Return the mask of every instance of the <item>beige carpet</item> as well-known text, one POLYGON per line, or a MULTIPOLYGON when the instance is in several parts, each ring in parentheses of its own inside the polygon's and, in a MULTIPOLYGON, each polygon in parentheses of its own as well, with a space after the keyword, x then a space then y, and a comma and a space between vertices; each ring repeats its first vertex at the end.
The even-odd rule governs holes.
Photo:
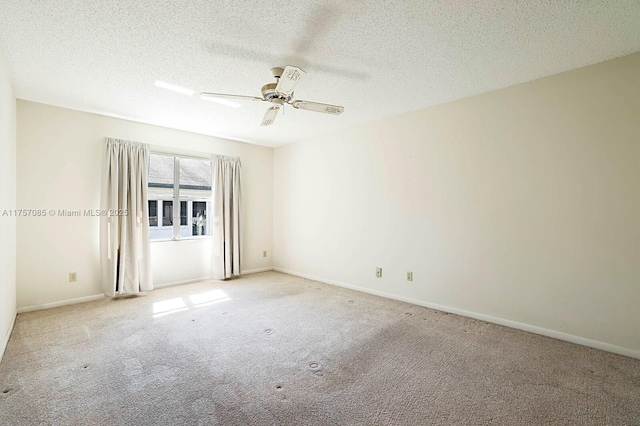
POLYGON ((113 425, 520 425, 533 424, 640 425, 640 361, 462 317, 273 272, 248 276, 229 282, 206 282, 156 290, 144 297, 104 300, 19 315, 0 369, 0 424, 113 425))

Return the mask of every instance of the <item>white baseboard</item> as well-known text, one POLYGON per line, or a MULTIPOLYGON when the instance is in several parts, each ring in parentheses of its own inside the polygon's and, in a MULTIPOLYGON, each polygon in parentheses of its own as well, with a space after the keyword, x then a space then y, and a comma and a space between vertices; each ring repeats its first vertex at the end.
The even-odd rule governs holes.
POLYGON ((0 352, 0 362, 1 362, 5 352, 7 346, 14 327, 17 315, 17 311, 16 313, 14 313, 12 321, 2 342, 1 341, 0 352))
MULTIPOLYGON (((95 295, 77 298, 42 304, 23 307, 17 309, 17 313, 22 313, 53 308, 63 306, 101 299, 107 297, 102 294, 95 295)), ((154 289, 158 289, 168 287, 210 280, 211 278, 207 276, 198 278, 174 282, 159 284, 154 284, 154 289)), ((244 271, 240 274, 244 275, 274 270, 272 267, 244 271)))
POLYGON ((48 303, 17 308, 17 313, 23 313, 53 308, 63 306, 81 303, 97 300, 104 298, 104 294, 98 294, 94 295, 77 298, 71 299, 48 303))
POLYGON ((241 275, 246 275, 253 274, 257 273, 271 271, 275 269, 272 267, 264 267, 266 268, 261 268, 249 270, 245 270, 241 271, 241 275))
POLYGON ((553 338, 564 341, 605 351, 637 359, 640 359, 640 351, 611 344, 537 326, 483 314, 450 307, 401 296, 385 292, 369 289, 362 287, 331 280, 329 280, 281 268, 273 267, 274 271, 280 272, 313 280, 358 291, 405 302, 437 310, 480 320, 553 338))
POLYGON ((154 289, 158 289, 168 287, 181 285, 210 280, 211 278, 207 276, 208 277, 204 277, 186 280, 180 281, 161 284, 154 284, 154 289))
MULTIPOLYGON (((47 309, 63 306, 87 302, 101 299, 105 297, 104 294, 98 294, 96 295, 88 296, 43 304, 29 306, 18 308, 16 313, 23 313, 47 309)), ((208 277, 201 278, 169 283, 154 285, 154 289, 179 285, 208 280, 211 279, 208 277)))

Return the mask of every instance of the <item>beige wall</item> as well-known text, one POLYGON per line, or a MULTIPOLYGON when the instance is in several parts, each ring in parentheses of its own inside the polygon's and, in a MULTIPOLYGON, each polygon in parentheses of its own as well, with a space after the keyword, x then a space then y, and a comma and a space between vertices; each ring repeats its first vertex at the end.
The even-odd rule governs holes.
POLYGON ((563 337, 576 336, 604 348, 640 357, 640 53, 608 62, 359 127, 274 150, 274 266, 287 271, 502 322, 563 337), (383 267, 383 278, 374 278, 375 266, 383 267), (405 281, 406 270, 414 271, 414 282, 405 281))
POLYGON ((9 212, 5 216, 5 211, 16 209, 16 103, 6 64, 2 53, 0 50, 0 236, 1 240, 0 245, 0 359, 2 358, 16 313, 16 218, 9 212))
MULTIPOLYGON (((180 131, 24 101, 18 101, 17 202, 20 208, 45 209, 98 209, 100 205, 100 187, 104 140, 106 136, 143 142, 175 152, 196 152, 240 156, 243 166, 245 221, 243 271, 271 267, 271 256, 262 258, 263 249, 271 253, 272 241, 272 149, 180 131)), ((99 221, 97 217, 48 217, 39 218, 19 218, 17 253, 18 308, 38 306, 100 294, 99 221), (68 272, 78 272, 78 282, 68 283, 68 272)), ((155 284, 177 283, 210 276, 210 240, 186 241, 152 242, 152 265, 155 284)))

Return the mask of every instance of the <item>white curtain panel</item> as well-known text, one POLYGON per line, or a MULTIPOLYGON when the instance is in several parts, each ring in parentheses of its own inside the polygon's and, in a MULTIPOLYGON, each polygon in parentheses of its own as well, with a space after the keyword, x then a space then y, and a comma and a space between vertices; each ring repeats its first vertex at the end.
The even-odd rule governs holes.
POLYGON ((213 222, 212 249, 212 265, 211 278, 216 279, 225 279, 240 275, 241 269, 242 206, 241 195, 241 163, 239 158, 214 155, 212 159, 213 222))
POLYGON ((104 157, 101 205, 102 210, 100 239, 101 253, 102 284, 104 295, 112 297, 118 295, 138 293, 153 290, 150 257, 149 228, 147 188, 149 161, 149 145, 110 138, 106 138, 106 146, 104 157))

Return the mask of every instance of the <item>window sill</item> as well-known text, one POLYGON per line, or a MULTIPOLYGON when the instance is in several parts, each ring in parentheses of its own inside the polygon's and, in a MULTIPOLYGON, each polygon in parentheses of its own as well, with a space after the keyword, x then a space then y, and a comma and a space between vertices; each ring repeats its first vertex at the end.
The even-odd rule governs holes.
POLYGON ((211 240, 211 236, 197 236, 195 237, 183 237, 178 239, 174 238, 154 239, 153 239, 148 240, 152 243, 173 242, 186 241, 211 240))

